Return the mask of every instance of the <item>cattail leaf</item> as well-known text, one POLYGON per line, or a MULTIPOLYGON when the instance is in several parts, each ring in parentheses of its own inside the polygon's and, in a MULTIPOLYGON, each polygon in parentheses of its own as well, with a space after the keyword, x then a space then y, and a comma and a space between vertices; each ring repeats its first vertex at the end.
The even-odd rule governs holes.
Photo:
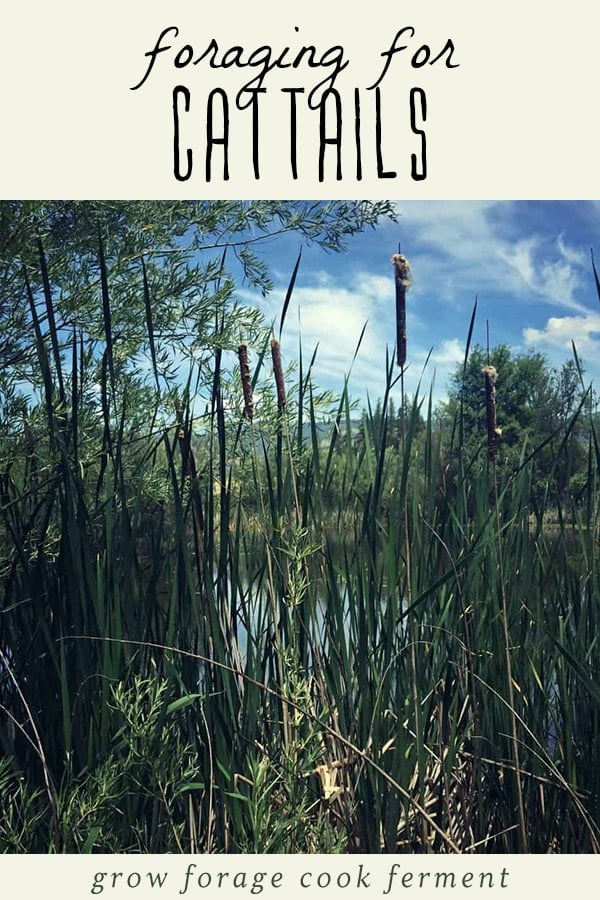
POLYGON ((44 386, 44 395, 48 420, 48 427, 51 440, 53 440, 55 428, 54 405, 53 394, 54 396, 54 390, 49 361, 33 294, 27 274, 26 270, 24 270, 24 278, 36 343, 36 349, 44 386))
POLYGON ((59 395, 61 406, 65 404, 65 398, 59 339, 49 278, 46 258, 42 243, 40 238, 38 238, 38 252, 42 277, 43 291, 45 300, 49 332, 53 354, 54 362, 59 388, 59 395))
POLYGON ((102 828, 99 826, 92 826, 89 831, 81 849, 81 854, 92 854, 95 844, 102 832, 102 828))
POLYGON ((596 269, 594 255, 592 250, 591 252, 592 266, 598 297, 600 301, 600 278, 596 269))
POLYGON ((154 328, 152 310, 152 306, 145 262, 143 256, 141 259, 143 282, 143 288, 146 320, 152 368, 156 384, 157 390, 160 390, 154 334, 154 328))
POLYGON ((352 367, 357 357, 364 338, 368 322, 366 320, 362 328, 354 351, 352 359, 351 366, 352 367))
POLYGON ((579 679, 589 693, 593 698, 596 704, 600 704, 600 688, 594 680, 590 676, 588 669, 558 640, 552 634, 548 634, 550 639, 569 664, 577 674, 579 679))
POLYGON ((466 340, 464 357, 463 362, 463 373, 467 372, 466 371, 472 338, 473 335, 478 303, 478 298, 476 296, 471 314, 467 336, 466 340))
POLYGON ((238 346, 238 355, 244 403, 244 412, 247 418, 251 421, 254 415, 254 404, 252 383, 250 373, 247 344, 243 343, 238 346))
POLYGON ((280 320, 279 331, 279 339, 280 341, 288 309, 292 296, 301 259, 302 253, 302 248, 301 248, 295 263, 285 297, 280 320))
POLYGON ((110 302, 106 262, 103 243, 100 231, 98 232, 100 274, 103 318, 106 348, 106 355, 110 380, 111 394, 114 399, 115 393, 116 382, 113 351, 113 337, 110 302))
POLYGON ((187 708, 195 704, 199 700, 206 699, 206 694, 200 693, 196 693, 183 696, 172 702, 167 705, 166 711, 169 715, 187 708))
POLYGON ((79 396, 79 390, 78 377, 79 373, 78 354, 78 340, 76 326, 73 326, 72 347, 71 402, 71 429, 72 445, 75 464, 77 464, 78 456, 78 428, 79 396))
POLYGON ((252 389, 254 390, 257 384, 266 354, 267 354, 270 342, 270 335, 267 334, 260 348, 252 377, 252 389))
POLYGON ((206 789, 206 785, 204 782, 195 782, 185 782, 177 787, 173 794, 173 798, 181 795, 187 793, 194 791, 203 791, 206 789))

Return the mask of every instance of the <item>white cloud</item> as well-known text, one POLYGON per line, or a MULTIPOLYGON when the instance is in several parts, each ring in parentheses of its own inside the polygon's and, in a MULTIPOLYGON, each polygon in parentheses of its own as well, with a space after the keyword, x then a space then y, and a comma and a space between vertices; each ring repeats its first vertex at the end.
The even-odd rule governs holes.
POLYGON ((573 316, 553 317, 548 320, 545 327, 541 329, 533 328, 527 328, 523 330, 523 336, 526 343, 536 346, 550 348, 571 349, 571 341, 575 344, 578 353, 582 355, 597 358, 600 350, 600 314, 591 314, 583 316, 573 316))
POLYGON ((356 292, 366 298, 392 304, 394 296, 394 283, 392 275, 392 268, 390 265, 390 274, 388 278, 382 275, 377 275, 364 271, 359 272, 353 279, 356 292))
POLYGON ((557 246, 562 256, 569 262, 577 266, 584 268, 589 266, 589 256, 581 250, 569 246, 564 242, 564 234, 560 233, 557 239, 557 246))
POLYGON ((450 365, 453 369, 457 363, 463 362, 465 350, 464 346, 457 338, 449 339, 443 341, 439 349, 434 349, 432 356, 432 361, 439 366, 446 366, 450 365))
MULTIPOLYGON (((284 356, 296 357, 300 338, 305 364, 318 346, 314 371, 316 383, 320 386, 325 382, 335 382, 339 387, 349 370, 363 329, 364 333, 359 356, 355 368, 355 375, 361 375, 365 387, 381 390, 383 376, 380 371, 384 368, 384 347, 370 318, 374 317, 375 303, 382 296, 383 286, 378 279, 365 275, 352 290, 338 283, 330 274, 315 272, 310 275, 311 286, 296 286, 288 311, 282 339, 282 351, 284 356)), ((278 319, 281 305, 280 291, 276 290, 266 300, 263 307, 268 318, 278 319)), ((255 295, 248 292, 240 292, 243 300, 255 302, 255 295)))
POLYGON ((582 257, 566 247, 559 237, 556 242, 556 252, 560 255, 551 260, 539 258, 542 248, 542 241, 534 236, 519 240, 513 247, 498 247, 498 253, 528 289, 551 304, 584 312, 585 306, 576 300, 575 295, 582 284, 580 269, 584 263, 582 257))
MULTIPOLYGON (((287 315, 282 342, 282 353, 296 357, 300 335, 305 363, 311 357, 314 350, 318 347, 314 370, 315 383, 320 387, 334 383, 340 388, 351 368, 350 395, 365 397, 367 392, 372 398, 382 397, 385 389, 386 369, 386 349, 391 356, 395 345, 395 294, 391 265, 389 276, 376 275, 363 270, 350 273, 351 286, 340 283, 339 279, 318 271, 310 273, 310 285, 296 286, 287 315), (353 359, 363 328, 364 332, 358 356, 353 359)), ((447 377, 464 357, 464 347, 458 338, 445 338, 432 348, 423 349, 423 331, 427 339, 431 338, 430 325, 419 318, 412 303, 408 303, 407 315, 409 354, 409 364, 406 371, 405 386, 409 393, 415 392, 423 375, 423 368, 431 349, 424 385, 427 390, 435 372, 440 389, 434 396, 441 397, 447 377)), ((267 317, 277 321, 281 304, 281 292, 278 288, 262 303, 267 317)), ((240 291, 240 299, 256 302, 255 294, 240 291)))
MULTIPOLYGON (((423 376, 423 368, 430 352, 422 387, 426 392, 435 373, 435 398, 442 397, 449 377, 463 360, 466 334, 475 296, 479 296, 479 309, 472 342, 485 342, 484 325, 490 320, 495 342, 505 342, 520 352, 521 334, 527 344, 539 347, 555 363, 562 362, 573 338, 581 355, 592 359, 598 356, 598 319, 582 301, 589 298, 590 270, 588 253, 568 241, 551 209, 546 220, 542 209, 489 201, 409 201, 399 203, 399 224, 382 223, 375 236, 367 232, 348 255, 336 256, 329 267, 301 269, 285 324, 282 350, 293 358, 297 355, 299 310, 304 358, 309 359, 317 343, 319 347, 314 372, 316 385, 340 388, 349 369, 362 328, 367 325, 359 355, 352 368, 351 393, 379 397, 384 391, 386 347, 391 354, 395 341, 394 291, 392 266, 387 264, 401 237, 402 249, 410 259, 414 280, 407 302, 409 364, 405 376, 405 388, 412 393, 423 376), (389 245, 389 255, 382 252, 382 245, 389 245)), ((278 322, 287 285, 286 276, 267 299, 259 301, 268 318, 278 322)), ((249 292, 241 298, 256 304, 256 295, 249 292)))
POLYGON ((506 262, 523 281, 526 284, 531 287, 536 278, 536 273, 532 258, 534 251, 538 248, 540 243, 538 239, 530 237, 519 241, 512 247, 506 246, 498 246, 497 250, 498 256, 506 262))
POLYGON ((431 201, 425 202, 399 202, 400 224, 396 228, 402 233, 404 219, 407 231, 412 231, 421 246, 412 266, 417 273, 415 288, 419 290, 419 272, 426 274, 429 290, 435 282, 439 291, 449 302, 470 301, 473 295, 485 290, 486 296, 493 297, 494 293, 509 295, 516 301, 524 303, 528 291, 552 305, 582 312, 586 309, 575 296, 582 285, 582 273, 590 268, 584 252, 568 245, 562 234, 558 234, 553 242, 544 241, 538 234, 527 235, 515 241, 501 235, 497 217, 494 213, 498 201, 456 202, 431 201))

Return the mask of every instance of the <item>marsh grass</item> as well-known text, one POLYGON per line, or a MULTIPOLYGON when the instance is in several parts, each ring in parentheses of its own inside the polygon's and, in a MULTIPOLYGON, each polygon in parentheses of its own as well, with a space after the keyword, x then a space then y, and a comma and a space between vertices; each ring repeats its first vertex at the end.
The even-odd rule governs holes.
MULTIPOLYGON (((493 464, 465 456, 460 409, 447 434, 435 422, 431 395, 416 394, 409 402, 390 357, 380 415, 368 407, 359 441, 347 389, 342 392, 325 437, 318 423, 312 372, 300 349, 297 383, 284 386, 279 344, 297 267, 286 300, 277 343, 242 351, 237 406, 232 405, 222 349, 215 348, 210 399, 202 414, 202 436, 194 435, 193 373, 174 410, 155 391, 155 405, 134 418, 116 363, 110 311, 110 274, 99 250, 106 343, 94 409, 82 391, 89 359, 75 332, 66 355, 52 313, 52 289, 45 278, 43 297, 28 296, 39 359, 41 401, 21 434, 2 433, 2 606, 0 610, 0 784, 3 800, 0 841, 3 851, 32 852, 317 852, 596 852, 600 846, 598 469, 600 449, 590 412, 586 489, 549 531, 546 508, 530 505, 533 448, 502 482, 493 464), (405 412, 400 450, 387 442, 390 401, 401 396, 405 412), (277 378, 269 396, 268 362, 270 348, 277 378)), ((144 281, 150 359, 158 385, 149 287, 144 281)), ((589 415, 583 403, 574 417, 589 415)))

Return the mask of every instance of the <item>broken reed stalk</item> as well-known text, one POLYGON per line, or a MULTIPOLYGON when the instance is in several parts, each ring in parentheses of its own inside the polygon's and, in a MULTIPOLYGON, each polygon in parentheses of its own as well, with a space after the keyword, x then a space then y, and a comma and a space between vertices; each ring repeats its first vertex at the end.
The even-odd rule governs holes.
POLYGON ((491 461, 496 460, 501 429, 497 427, 496 413, 495 384, 497 376, 496 369, 490 365, 485 365, 482 370, 485 380, 485 396, 486 414, 488 457, 491 461))
POLYGON ((280 413, 285 409, 287 400, 281 359, 281 354, 280 343, 276 338, 271 341, 271 350, 274 376, 275 380, 277 396, 277 403, 280 413))
POLYGON ((238 355, 240 367, 240 372, 244 401, 244 411, 247 418, 252 421, 254 413, 254 404, 248 357, 248 349, 247 344, 241 343, 238 348, 238 355))
POLYGON ((406 292, 412 282, 409 262, 403 254, 395 253, 391 259, 395 274, 396 311, 397 349, 397 362, 399 367, 403 368, 406 362, 407 352, 406 307, 406 292))

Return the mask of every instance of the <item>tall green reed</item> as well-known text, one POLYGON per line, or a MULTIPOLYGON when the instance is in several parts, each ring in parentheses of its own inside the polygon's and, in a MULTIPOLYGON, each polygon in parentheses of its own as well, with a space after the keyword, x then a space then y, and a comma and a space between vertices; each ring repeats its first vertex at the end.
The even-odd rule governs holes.
POLYGON ((160 394, 150 288, 142 270, 153 391, 142 392, 124 374, 111 313, 110 268, 99 245, 99 263, 105 334, 99 361, 74 330, 68 342, 52 315, 51 285, 29 301, 40 366, 41 405, 30 410, 22 436, 3 435, 2 514, 3 546, 1 733, 12 819, 27 816, 25 831, 0 832, 6 846, 64 849, 227 850, 496 851, 596 851, 599 845, 598 706, 598 442, 590 404, 577 408, 569 427, 587 419, 587 479, 580 496, 550 532, 543 509, 531 506, 532 465, 539 448, 526 448, 515 471, 497 473, 497 491, 490 493, 484 448, 474 455, 466 449, 461 409, 447 431, 436 420, 431 396, 406 396, 403 360, 399 378, 389 357, 380 411, 369 406, 359 427, 347 384, 322 424, 313 376, 316 354, 306 364, 300 345, 298 378, 291 384, 280 365, 283 328, 298 271, 298 258, 283 305, 279 334, 242 353, 239 377, 227 372, 225 348, 215 343, 208 400, 198 401, 193 367, 177 395, 160 394), (153 728, 133 747, 123 729, 137 728, 151 706, 153 728), (394 445, 391 401, 400 393, 401 443, 394 445), (129 782, 115 780, 115 768, 128 759, 129 782), (89 798, 101 784, 102 803, 94 807, 89 798), (125 822, 117 826, 116 810, 124 805, 125 822), (275 381, 265 371, 270 349, 275 381))

